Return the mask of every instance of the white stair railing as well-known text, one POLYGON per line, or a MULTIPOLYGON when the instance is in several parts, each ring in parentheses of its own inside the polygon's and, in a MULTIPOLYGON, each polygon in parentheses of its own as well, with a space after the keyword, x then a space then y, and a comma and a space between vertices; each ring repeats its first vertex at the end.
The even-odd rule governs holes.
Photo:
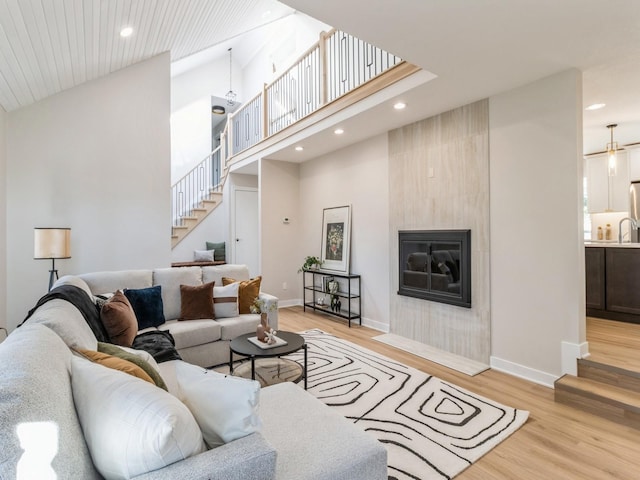
POLYGON ((208 199, 212 193, 221 193, 226 179, 227 164, 226 147, 226 128, 221 137, 221 145, 214 150, 198 164, 172 186, 171 194, 172 208, 172 226, 183 226, 186 218, 193 217, 194 209, 201 207, 203 200, 208 199))

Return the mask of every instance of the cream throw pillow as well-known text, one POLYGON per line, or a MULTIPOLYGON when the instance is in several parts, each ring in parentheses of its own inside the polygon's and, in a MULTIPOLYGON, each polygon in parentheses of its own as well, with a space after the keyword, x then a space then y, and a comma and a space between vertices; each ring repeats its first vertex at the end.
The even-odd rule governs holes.
POLYGON ((206 450, 199 427, 189 409, 172 395, 150 383, 141 380, 119 371, 103 367, 83 358, 74 356, 72 360, 72 388, 74 401, 86 442, 97 470, 107 479, 125 479, 156 470, 206 450))
POLYGON ((179 397, 191 411, 200 427, 205 441, 209 448, 213 448, 245 436, 260 430, 262 424, 259 415, 259 402, 260 386, 259 382, 238 377, 228 376, 184 362, 175 362, 175 370, 179 385, 180 392, 179 397))
POLYGON ((226 286, 214 286, 213 290, 214 304, 215 318, 222 318, 235 317, 239 315, 238 302, 239 283, 233 283, 226 286))

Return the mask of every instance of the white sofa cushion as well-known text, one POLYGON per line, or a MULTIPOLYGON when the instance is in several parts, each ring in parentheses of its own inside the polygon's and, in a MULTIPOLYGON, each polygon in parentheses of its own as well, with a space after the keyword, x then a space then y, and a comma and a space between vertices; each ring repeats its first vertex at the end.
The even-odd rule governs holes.
POLYGON ((256 333, 257 326, 260 322, 261 318, 260 314, 244 314, 237 317, 217 319, 217 321, 221 327, 221 340, 231 340, 241 335, 249 333, 256 333))
POLYGON ((101 478, 93 465, 74 406, 70 378, 71 352, 56 333, 43 325, 27 323, 10 334, 0 346, 0 363, 2 370, 0 377, 0 455, 0 478, 6 479, 27 478, 71 478, 94 479, 101 478))
POLYGON ((107 479, 125 479, 161 468, 206 450, 200 430, 189 409, 175 397, 154 385, 122 372, 107 368, 83 358, 74 356, 71 360, 73 396, 84 435, 96 468, 107 479))
POLYGON ((258 411, 259 405, 260 386, 259 382, 237 377, 229 376, 179 361, 174 363, 180 390, 180 398, 191 411, 202 431, 204 439, 209 447, 213 448, 240 438, 260 430, 261 422, 258 411))
POLYGON ((202 272, 200 267, 182 267, 176 268, 172 267, 153 270, 153 285, 161 285, 162 289, 162 297, 164 309, 164 315, 166 320, 176 319, 180 317, 181 303, 180 285, 198 286, 202 284, 202 272))
POLYGON ((248 267, 246 265, 238 264, 223 264, 225 265, 208 266, 202 267, 202 279, 203 283, 215 282, 217 286, 223 286, 222 277, 226 277, 233 278, 237 280, 248 280, 250 279, 248 267))
POLYGON ((165 330, 170 332, 174 339, 176 349, 181 349, 213 342, 221 339, 221 325, 213 320, 203 319, 201 320, 193 320, 183 321, 171 320, 158 327, 161 330, 165 330))
POLYGON ((84 280, 91 290, 93 295, 97 295, 113 293, 118 290, 131 289, 138 289, 151 287, 153 278, 151 270, 126 270, 122 271, 114 271, 96 272, 77 275, 84 280))

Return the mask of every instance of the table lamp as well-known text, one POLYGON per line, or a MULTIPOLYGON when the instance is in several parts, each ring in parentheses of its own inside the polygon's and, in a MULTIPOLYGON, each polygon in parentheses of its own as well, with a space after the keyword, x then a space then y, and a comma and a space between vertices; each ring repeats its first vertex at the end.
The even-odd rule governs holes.
POLYGON ((50 270, 49 285, 49 292, 51 289, 54 281, 58 279, 58 273, 55 267, 55 259, 66 259, 71 258, 70 249, 71 228, 40 228, 36 227, 34 230, 34 259, 52 259, 52 269, 50 270))

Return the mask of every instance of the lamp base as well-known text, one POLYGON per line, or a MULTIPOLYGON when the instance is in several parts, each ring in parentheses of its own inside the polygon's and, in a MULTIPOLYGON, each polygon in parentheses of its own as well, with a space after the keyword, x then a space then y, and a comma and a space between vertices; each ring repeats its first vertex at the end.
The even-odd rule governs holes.
POLYGON ((59 278, 58 275, 58 271, 54 269, 52 269, 51 271, 50 269, 49 284, 48 291, 51 291, 53 285, 55 281, 59 278))

